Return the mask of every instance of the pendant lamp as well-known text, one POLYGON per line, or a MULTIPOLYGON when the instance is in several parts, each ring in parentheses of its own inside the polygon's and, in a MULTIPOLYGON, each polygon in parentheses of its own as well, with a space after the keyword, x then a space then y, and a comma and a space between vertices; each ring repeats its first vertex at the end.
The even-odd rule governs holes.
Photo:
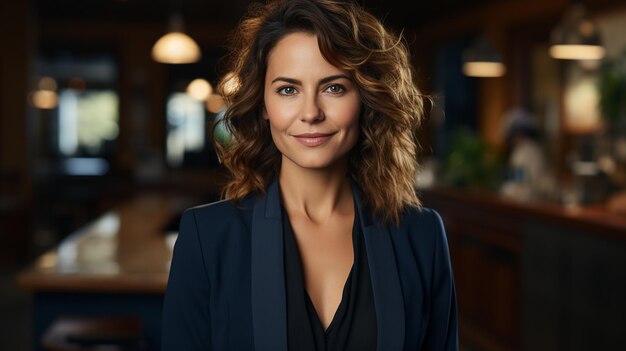
POLYGON ((550 55, 554 58, 572 60, 597 60, 602 59, 605 55, 605 49, 602 44, 597 25, 589 16, 583 4, 577 1, 567 9, 561 21, 553 30, 551 34, 551 38, 550 55))
POLYGON ((182 17, 178 14, 171 14, 169 25, 170 31, 159 39, 154 45, 152 49, 152 57, 156 62, 171 64, 185 64, 197 62, 201 57, 201 52, 199 47, 193 39, 184 33, 182 17))
POLYGON ((462 69, 464 74, 471 77, 499 77, 504 75, 506 71, 506 67, 504 64, 500 55, 486 35, 483 34, 476 38, 469 47, 463 53, 463 64, 462 69))
POLYGON ((186 90, 189 95, 195 99, 199 101, 205 101, 212 94, 213 90, 211 84, 206 80, 201 78, 197 78, 189 83, 186 90))

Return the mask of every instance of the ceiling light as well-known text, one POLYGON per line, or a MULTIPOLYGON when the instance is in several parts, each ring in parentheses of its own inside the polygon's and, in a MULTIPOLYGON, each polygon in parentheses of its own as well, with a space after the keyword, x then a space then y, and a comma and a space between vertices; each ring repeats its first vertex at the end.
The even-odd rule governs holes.
POLYGON ((465 75, 472 77, 498 77, 503 76, 506 72, 506 67, 502 61, 501 57, 489 39, 485 35, 481 35, 472 42, 468 49, 465 50, 463 54, 463 64, 462 68, 465 75))
POLYGON ((602 45, 597 26, 594 21, 590 18, 584 6, 580 3, 574 3, 566 11, 561 21, 553 30, 551 34, 551 46, 549 51, 551 56, 558 59, 581 60, 597 60, 602 59, 605 55, 605 49, 602 45))
POLYGON ((197 100, 202 101, 206 100, 212 93, 212 87, 209 82, 204 79, 198 78, 191 81, 186 90, 188 94, 197 100))
POLYGON ((32 93, 30 97, 30 101, 33 106, 39 109, 47 110, 56 108, 58 104, 58 96, 55 91, 47 90, 37 90, 32 93))
POLYGON ((159 39, 154 45, 152 49, 152 58, 156 61, 161 63, 176 64, 196 63, 201 57, 201 52, 199 47, 196 42, 183 31, 183 21, 181 16, 177 14, 173 14, 170 18, 170 24, 169 22, 170 31, 159 39))
POLYGON ((58 104, 57 83, 55 79, 49 76, 45 76, 40 78, 37 84, 38 89, 30 93, 28 99, 29 103, 36 108, 44 110, 48 110, 56 108, 58 104))

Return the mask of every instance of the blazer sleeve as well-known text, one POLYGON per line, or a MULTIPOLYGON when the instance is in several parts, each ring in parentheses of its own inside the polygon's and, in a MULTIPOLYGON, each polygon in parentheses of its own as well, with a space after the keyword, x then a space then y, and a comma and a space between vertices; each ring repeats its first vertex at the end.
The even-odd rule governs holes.
POLYGON ((211 328, 209 308, 209 279, 205 268, 204 259, 196 222, 194 209, 185 211, 181 220, 179 234, 174 248, 167 289, 165 294, 162 317, 162 338, 161 342, 163 351, 194 350, 210 350, 211 340, 211 328))
POLYGON ((458 322, 456 298, 454 279, 451 264, 448 245, 442 219, 436 211, 432 211, 434 219, 435 243, 435 251, 434 258, 431 297, 432 304, 430 321, 425 340, 423 350, 451 351, 459 349, 458 340, 458 322))

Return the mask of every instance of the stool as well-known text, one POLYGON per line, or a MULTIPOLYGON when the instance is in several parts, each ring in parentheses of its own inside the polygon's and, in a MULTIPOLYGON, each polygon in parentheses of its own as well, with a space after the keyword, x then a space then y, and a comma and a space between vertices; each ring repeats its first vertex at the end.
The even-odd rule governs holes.
POLYGON ((44 335, 41 346, 44 350, 53 351, 104 350, 129 351, 139 351, 147 349, 145 343, 141 336, 142 330, 142 323, 140 317, 128 316, 62 316, 56 319, 44 335))

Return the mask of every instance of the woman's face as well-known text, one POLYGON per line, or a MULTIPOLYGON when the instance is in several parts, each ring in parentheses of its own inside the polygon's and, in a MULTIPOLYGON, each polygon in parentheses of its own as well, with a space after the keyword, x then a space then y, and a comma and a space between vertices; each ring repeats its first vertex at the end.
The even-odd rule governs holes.
POLYGON ((307 33, 297 32, 283 37, 269 53, 265 82, 263 118, 269 121, 273 141, 282 154, 282 167, 293 166, 310 169, 320 169, 332 167, 341 162, 347 163, 348 154, 357 142, 359 130, 359 118, 361 103, 357 88, 346 72, 332 65, 324 59, 319 49, 316 36, 307 33))

